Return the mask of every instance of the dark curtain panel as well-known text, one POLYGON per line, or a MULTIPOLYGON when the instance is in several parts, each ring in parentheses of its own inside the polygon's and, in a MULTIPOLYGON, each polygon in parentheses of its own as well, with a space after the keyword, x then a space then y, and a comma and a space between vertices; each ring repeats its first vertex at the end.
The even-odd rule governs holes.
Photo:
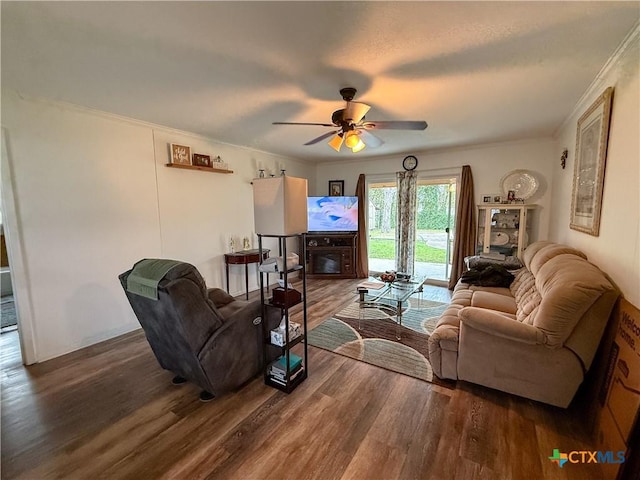
POLYGON ((358 198, 358 203, 359 207, 358 212, 358 230, 357 249, 356 268, 357 278, 368 278, 369 273, 368 260, 368 253, 366 237, 367 228, 365 219, 366 209, 366 188, 365 175, 360 173, 358 180, 355 193, 358 198))
POLYGON ((456 216, 454 244, 451 273, 448 286, 452 290, 465 269, 464 262, 465 256, 475 255, 475 247, 476 223, 474 197, 474 189, 471 169, 468 165, 462 166, 462 172, 460 186, 458 193, 458 204, 456 216))

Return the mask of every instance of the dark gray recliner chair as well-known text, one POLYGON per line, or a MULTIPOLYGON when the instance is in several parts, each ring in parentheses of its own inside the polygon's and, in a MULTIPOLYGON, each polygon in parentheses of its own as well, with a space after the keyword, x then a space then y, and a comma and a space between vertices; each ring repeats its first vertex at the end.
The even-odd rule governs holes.
MULTIPOLYGON (((262 370, 264 345, 261 321, 262 314, 260 301, 247 302, 235 299, 219 288, 207 289, 204 279, 193 265, 181 262, 166 272, 157 285, 157 300, 127 291, 127 279, 138 263, 132 268, 118 277, 161 367, 175 373, 174 383, 182 383, 188 380, 203 389, 200 398, 205 401, 223 393, 236 389, 247 382, 262 370)), ((276 328, 279 322, 279 313, 274 309, 267 321, 270 329, 276 328)))

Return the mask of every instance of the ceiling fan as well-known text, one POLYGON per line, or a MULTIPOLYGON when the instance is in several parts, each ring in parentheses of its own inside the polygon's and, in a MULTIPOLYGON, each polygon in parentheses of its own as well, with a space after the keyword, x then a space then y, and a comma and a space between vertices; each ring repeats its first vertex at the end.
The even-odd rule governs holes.
POLYGON ((333 149, 339 152, 343 144, 356 153, 368 146, 372 148, 378 147, 384 143, 380 138, 373 134, 371 130, 389 129, 404 130, 423 130, 427 128, 427 121, 373 121, 365 120, 365 116, 371 107, 363 103, 352 101, 357 91, 354 87, 340 89, 340 93, 346 104, 344 108, 334 111, 331 118, 332 123, 282 122, 273 122, 274 125, 306 125, 332 127, 338 129, 326 133, 304 144, 305 145, 312 145, 333 136, 328 143, 333 149))

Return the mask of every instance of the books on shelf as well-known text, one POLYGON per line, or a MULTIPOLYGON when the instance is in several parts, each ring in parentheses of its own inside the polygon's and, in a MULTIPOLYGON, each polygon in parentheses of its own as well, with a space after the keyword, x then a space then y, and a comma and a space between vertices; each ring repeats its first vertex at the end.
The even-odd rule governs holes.
MULTIPOLYGON (((269 371, 269 378, 273 381, 277 383, 282 385, 286 385, 286 372, 281 372, 273 369, 273 366, 269 371)), ((296 370, 291 372, 289 377, 290 381, 292 381, 302 374, 304 370, 300 364, 296 370)))
MULTIPOLYGON (((274 377, 283 380, 286 378, 286 372, 272 368, 269 370, 269 374, 274 377)), ((294 378, 299 374, 302 369, 303 369, 301 364, 294 370, 290 372, 290 378, 294 378)))
MULTIPOLYGON (((294 353, 289 353, 289 371, 294 371, 302 365, 302 358, 294 353)), ((282 372, 286 372, 286 356, 284 355, 278 358, 272 365, 271 369, 282 372)))
MULTIPOLYGON (((287 386, 286 380, 284 379, 278 379, 272 376, 269 377, 272 382, 273 382, 283 386, 287 386)), ((297 374, 296 376, 292 376, 290 379, 290 382, 293 382, 296 377, 297 379, 297 374)), ((299 371, 302 372, 303 370, 299 371)))

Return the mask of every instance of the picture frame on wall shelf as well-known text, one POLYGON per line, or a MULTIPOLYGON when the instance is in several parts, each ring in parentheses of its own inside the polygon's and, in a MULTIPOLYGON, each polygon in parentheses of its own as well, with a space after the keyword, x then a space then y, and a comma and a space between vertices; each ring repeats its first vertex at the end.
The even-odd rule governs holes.
POLYGON ((329 196, 343 196, 344 194, 344 180, 329 180, 328 183, 328 190, 329 196))
POLYGON ((192 161, 194 166, 198 166, 207 167, 211 168, 213 165, 212 160, 210 155, 207 155, 194 153, 193 156, 192 161))
POLYGON ((484 194, 480 197, 482 198, 482 203, 484 204, 488 204, 493 203, 493 195, 489 194, 484 194))
POLYGON ((496 204, 502 203, 503 198, 502 195, 496 194, 494 194, 492 198, 493 198, 493 203, 497 203, 496 204))
POLYGON ((594 236, 599 236, 604 180, 613 95, 613 87, 608 87, 581 116, 577 123, 576 147, 570 219, 570 228, 594 236))
POLYGON ((191 147, 185 145, 170 143, 170 163, 180 165, 191 165, 191 147))

